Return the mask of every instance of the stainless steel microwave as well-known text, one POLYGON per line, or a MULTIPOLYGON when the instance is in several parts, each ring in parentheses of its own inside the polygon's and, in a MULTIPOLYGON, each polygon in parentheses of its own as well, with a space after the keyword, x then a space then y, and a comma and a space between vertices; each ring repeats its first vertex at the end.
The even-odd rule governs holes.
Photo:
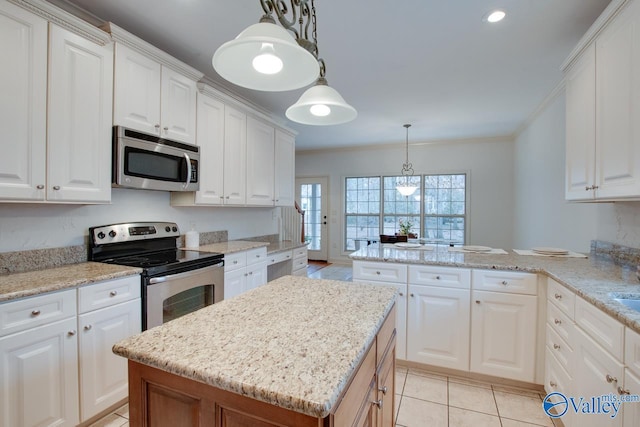
POLYGON ((114 187, 172 191, 197 191, 199 187, 199 174, 200 152, 198 146, 161 138, 156 136, 119 126, 114 126, 113 131, 113 159, 112 182, 114 187))

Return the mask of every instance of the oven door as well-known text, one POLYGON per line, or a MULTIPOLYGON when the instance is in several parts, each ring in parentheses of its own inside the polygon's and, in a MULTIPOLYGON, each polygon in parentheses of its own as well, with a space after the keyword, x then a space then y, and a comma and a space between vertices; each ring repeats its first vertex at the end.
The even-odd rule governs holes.
POLYGON ((143 330, 157 326, 222 300, 224 293, 224 262, 213 265, 185 272, 158 277, 146 278, 144 283, 143 312, 143 330))

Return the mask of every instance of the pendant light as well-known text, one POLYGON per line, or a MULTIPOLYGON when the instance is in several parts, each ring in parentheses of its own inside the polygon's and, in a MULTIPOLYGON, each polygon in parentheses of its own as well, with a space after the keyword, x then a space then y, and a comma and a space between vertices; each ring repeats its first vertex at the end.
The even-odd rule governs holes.
POLYGON ((298 89, 314 82, 318 78, 320 71, 316 53, 316 44, 301 36, 304 18, 310 19, 311 15, 307 0, 291 0, 291 9, 288 9, 282 0, 259 0, 265 13, 259 23, 252 25, 243 31, 233 40, 226 42, 215 51, 211 64, 219 75, 234 84, 251 89, 265 91, 284 91, 298 89), (294 15, 290 22, 285 15, 288 10, 294 15), (272 15, 276 14, 282 27, 277 25, 272 15), (294 27, 300 22, 300 32, 294 27))
POLYGON ((408 148, 408 131, 412 124, 405 124, 402 126, 406 128, 406 152, 405 163, 403 164, 401 173, 404 178, 404 184, 399 184, 395 187, 402 195, 407 197, 411 195, 416 191, 418 187, 414 185, 410 185, 409 179, 413 177, 414 171, 411 163, 409 163, 408 148))

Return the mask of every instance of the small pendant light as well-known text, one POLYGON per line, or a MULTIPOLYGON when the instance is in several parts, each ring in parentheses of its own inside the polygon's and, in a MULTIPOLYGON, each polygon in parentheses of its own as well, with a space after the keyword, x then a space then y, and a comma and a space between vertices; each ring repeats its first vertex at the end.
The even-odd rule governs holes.
POLYGON ((402 125, 406 128, 406 154, 405 163, 403 164, 401 173, 404 178, 404 184, 399 184, 395 187, 402 195, 407 197, 411 195, 416 191, 418 187, 410 184, 409 179, 413 177, 414 171, 411 163, 409 163, 408 148, 408 131, 412 124, 406 124, 402 125))

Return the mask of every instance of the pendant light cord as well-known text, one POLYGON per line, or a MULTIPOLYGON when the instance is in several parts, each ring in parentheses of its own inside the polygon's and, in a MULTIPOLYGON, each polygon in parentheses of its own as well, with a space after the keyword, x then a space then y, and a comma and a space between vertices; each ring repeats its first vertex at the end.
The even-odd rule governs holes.
POLYGON ((406 128, 406 160, 403 166, 401 174, 404 175, 408 175, 413 176, 414 172, 413 168, 411 163, 409 163, 408 152, 408 135, 409 127, 411 127, 411 124, 404 124, 406 125, 402 125, 406 128))

